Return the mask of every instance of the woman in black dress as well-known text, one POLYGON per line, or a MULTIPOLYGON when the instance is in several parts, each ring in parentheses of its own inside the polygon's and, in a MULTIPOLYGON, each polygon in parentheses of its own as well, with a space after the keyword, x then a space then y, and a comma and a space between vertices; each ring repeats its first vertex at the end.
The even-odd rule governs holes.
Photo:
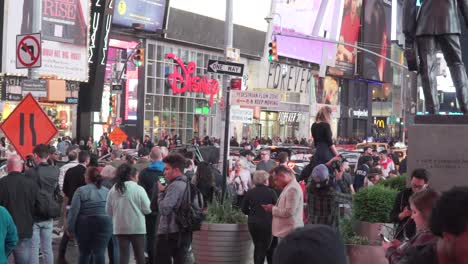
POLYGON ((314 156, 314 165, 325 164, 335 156, 339 155, 332 140, 332 133, 330 125, 332 110, 329 106, 323 106, 318 112, 316 116, 316 120, 312 126, 311 129, 313 139, 316 150, 314 156))

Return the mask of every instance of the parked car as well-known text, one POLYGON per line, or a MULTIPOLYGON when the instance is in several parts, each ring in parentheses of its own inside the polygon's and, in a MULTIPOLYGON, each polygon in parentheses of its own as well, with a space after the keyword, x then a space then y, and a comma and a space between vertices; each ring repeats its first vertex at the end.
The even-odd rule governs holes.
POLYGON ((362 152, 356 151, 339 151, 340 156, 341 155, 348 161, 351 171, 355 171, 354 170, 357 165, 357 164, 362 152))
MULTIPOLYGON (((107 165, 111 160, 111 153, 110 153, 98 158, 98 161, 99 167, 103 167, 107 165)), ((122 152, 122 157, 120 158, 125 158, 127 154, 128 155, 131 155, 136 158, 138 158, 138 151, 135 149, 123 149, 122 152)))
POLYGON ((383 150, 387 150, 388 148, 388 144, 386 143, 372 142, 368 142, 370 143, 360 143, 356 145, 356 150, 362 152, 363 152, 364 148, 368 146, 372 148, 372 149, 376 149, 379 152, 383 150))
MULTIPOLYGON (((306 165, 309 164, 311 158, 313 154, 312 148, 303 146, 293 145, 282 145, 278 146, 269 146, 261 148, 263 149, 268 149, 271 153, 270 158, 276 161, 278 157, 277 157, 280 152, 287 152, 289 159, 288 165, 295 173, 295 174, 299 175, 306 165)), ((253 162, 257 162, 261 160, 260 151, 257 151, 257 155, 253 162)))

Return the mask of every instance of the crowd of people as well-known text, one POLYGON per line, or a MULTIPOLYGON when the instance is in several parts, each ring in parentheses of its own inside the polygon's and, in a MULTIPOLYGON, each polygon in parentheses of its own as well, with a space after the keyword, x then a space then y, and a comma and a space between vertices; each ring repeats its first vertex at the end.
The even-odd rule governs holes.
MULTIPOLYGON (((226 195, 233 204, 246 215, 250 234, 254 245, 253 259, 255 264, 326 263, 346 263, 346 254, 340 236, 340 218, 351 215, 353 194, 406 171, 406 160, 400 161, 391 149, 378 152, 371 148, 365 148, 354 170, 350 168, 348 161, 338 154, 332 136, 329 122, 331 109, 322 108, 311 128, 316 151, 309 164, 298 176, 288 165, 289 154, 281 151, 273 161, 269 148, 260 148, 260 161, 254 163, 251 141, 243 140, 239 159, 235 161, 226 179, 210 163, 196 160, 193 152, 179 153, 171 150, 170 143, 178 138, 165 138, 154 143, 147 137, 142 141, 130 139, 121 146, 107 147, 111 160, 103 166, 97 163, 97 155, 89 143, 81 142, 75 144, 68 138, 62 138, 56 147, 40 144, 34 148, 33 154, 24 161, 14 153, 9 156, 7 162, 8 175, 0 179, 0 263, 6 262, 8 258, 15 263, 39 263, 39 255, 43 255, 43 263, 67 263, 67 249, 70 241, 75 239, 79 250, 79 263, 105 263, 106 255, 110 263, 130 263, 130 247, 137 263, 189 264, 192 236, 209 204, 222 195, 222 186, 226 184, 226 195), (59 219, 63 230, 57 257, 52 250, 52 234, 54 230, 54 220, 59 219), (125 156, 122 147, 136 148, 139 158, 125 156), (68 162, 59 168, 56 164, 63 155, 64 150, 68 162)), ((426 169, 416 169, 409 174, 410 186, 397 195, 392 211, 388 212, 397 229, 394 239, 381 243, 391 264, 416 263, 465 263, 468 256, 468 187, 456 187, 442 194, 430 189, 430 175, 426 169)), ((105 134, 101 139, 99 149, 110 145, 105 134)), ((210 138, 205 138, 204 144, 211 145, 210 138)))

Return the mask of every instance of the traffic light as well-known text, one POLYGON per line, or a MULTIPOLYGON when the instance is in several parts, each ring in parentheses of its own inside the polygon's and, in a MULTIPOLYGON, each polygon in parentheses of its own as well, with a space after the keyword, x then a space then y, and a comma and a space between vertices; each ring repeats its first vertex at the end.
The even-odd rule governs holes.
POLYGON ((109 101, 109 112, 111 112, 111 114, 114 110, 115 108, 116 110, 116 96, 114 95, 113 97, 112 95, 109 101))
POLYGON ((278 61, 277 45, 277 41, 275 40, 273 40, 273 41, 269 43, 269 58, 268 56, 269 61, 278 61))
POLYGON ((133 59, 136 66, 139 67, 143 66, 144 62, 144 48, 140 48, 136 49, 134 56, 133 54, 133 59))

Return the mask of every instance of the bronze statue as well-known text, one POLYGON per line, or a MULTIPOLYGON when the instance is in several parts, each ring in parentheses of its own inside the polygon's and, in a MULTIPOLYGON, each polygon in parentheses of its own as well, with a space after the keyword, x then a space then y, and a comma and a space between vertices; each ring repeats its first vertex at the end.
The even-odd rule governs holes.
POLYGON ((461 32, 461 27, 459 19, 460 12, 467 26, 468 24, 468 0, 421 0, 422 4, 419 8, 416 4, 416 0, 405 0, 403 7, 403 29, 406 39, 406 46, 407 50, 405 53, 410 70, 416 64, 415 60, 419 57, 419 68, 425 100, 426 110, 431 114, 437 114, 439 110, 439 104, 437 94, 436 74, 435 72, 436 52, 439 47, 442 52, 447 62, 456 91, 457 99, 462 113, 468 115, 468 86, 466 70, 462 60, 462 53, 459 39, 461 32))

